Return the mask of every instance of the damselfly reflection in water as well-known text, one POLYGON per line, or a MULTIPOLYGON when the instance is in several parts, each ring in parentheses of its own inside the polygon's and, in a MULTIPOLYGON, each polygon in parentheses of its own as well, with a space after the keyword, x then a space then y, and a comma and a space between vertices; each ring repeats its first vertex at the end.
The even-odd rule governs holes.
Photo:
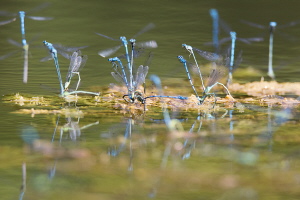
POLYGON ((23 200, 23 199, 26 189, 27 173, 26 166, 26 162, 23 162, 22 167, 22 180, 21 189, 19 197, 19 200, 23 200))
MULTIPOLYGON (((272 21, 272 22, 269 23, 269 26, 266 26, 258 24, 244 20, 241 20, 242 22, 253 27, 269 30, 269 50, 268 69, 268 76, 272 78, 273 79, 275 79, 275 74, 273 70, 273 44, 275 29, 279 29, 294 26, 300 24, 300 21, 293 21, 289 23, 282 25, 277 26, 277 22, 272 21)), ((288 38, 293 38, 290 36, 288 36, 288 38)))
MULTIPOLYGON (((191 155, 192 150, 196 147, 196 140, 193 138, 188 138, 184 140, 183 147, 185 150, 182 156, 182 159, 189 159, 191 155)), ((194 130, 196 126, 197 122, 199 122, 198 128, 196 132, 198 134, 199 134, 202 127, 202 119, 200 115, 199 115, 195 121, 192 125, 189 131, 190 134, 193 134, 195 132, 194 130)))
POLYGON ((225 118, 226 114, 227 116, 228 110, 226 109, 224 109, 224 113, 219 117, 217 117, 217 113, 200 113, 196 118, 194 122, 189 130, 186 138, 182 144, 182 152, 183 150, 182 156, 182 160, 189 159, 191 156, 192 150, 196 148, 196 143, 199 138, 203 136, 201 132, 202 125, 204 119, 206 123, 207 121, 210 127, 211 127, 212 133, 215 133, 216 125, 216 120, 219 119, 225 118))
MULTIPOLYGON (((280 127, 293 118, 293 112, 292 114, 293 108, 291 107, 277 109, 276 105, 272 105, 272 103, 267 103, 267 108, 265 107, 248 104, 244 104, 247 109, 255 111, 261 113, 265 114, 267 119, 267 123, 266 128, 264 128, 262 132, 258 137, 259 146, 262 144, 267 144, 268 146, 269 151, 272 151, 273 141, 273 136, 280 127)), ((268 95, 263 98, 264 100, 273 99, 284 99, 284 97, 275 95, 268 95)))
MULTIPOLYGON (((177 129, 179 127, 177 127, 179 124, 180 129, 183 129, 181 124, 179 120, 173 119, 171 120, 168 110, 164 107, 165 103, 163 99, 163 97, 161 100, 163 104, 163 110, 164 120, 167 127, 170 131, 173 131, 177 129)), ((160 78, 159 77, 155 75, 151 75, 150 78, 150 79, 155 85, 158 91, 160 96, 165 96, 163 92, 163 91, 160 78)))
MULTIPOLYGON (((99 121, 98 121, 82 126, 79 125, 80 121, 80 117, 77 117, 76 121, 75 119, 74 121, 74 117, 70 117, 70 116, 66 118, 66 120, 67 122, 59 128, 60 132, 59 143, 62 143, 64 131, 70 133, 66 136, 67 140, 69 138, 73 141, 77 141, 80 136, 82 135, 81 131, 83 130, 99 124, 99 121)), ((55 139, 55 136, 57 131, 60 118, 58 115, 56 125, 52 138, 52 143, 55 139)))
MULTIPOLYGON (((87 129, 91 127, 99 124, 99 121, 94 122, 83 126, 80 126, 80 118, 83 114, 78 110, 69 110, 69 114, 67 115, 73 115, 71 116, 67 116, 66 119, 66 123, 60 126, 59 125, 60 120, 61 116, 59 115, 57 116, 56 123, 51 140, 52 148, 55 146, 55 140, 57 131, 58 129, 60 134, 59 137, 59 146, 62 147, 64 143, 62 141, 66 142, 70 140, 73 142, 77 142, 82 135, 82 130, 87 129), (70 133, 63 138, 63 134, 66 132, 70 133)), ((65 155, 54 154, 55 159, 53 163, 49 168, 48 177, 51 180, 55 177, 57 164, 59 160, 59 157, 64 156, 70 156, 75 158, 77 157, 81 157, 80 151, 78 151, 77 154, 67 155, 70 153, 66 152, 65 151, 65 155)))
POLYGON ((126 126, 123 137, 119 135, 119 133, 123 133, 123 129, 124 127, 119 124, 117 125, 119 126, 114 126, 110 129, 108 133, 105 133, 101 134, 101 137, 111 139, 113 144, 108 147, 108 149, 107 154, 112 157, 116 157, 120 155, 122 152, 126 153, 128 149, 129 153, 129 160, 128 171, 133 171, 133 148, 132 133, 135 121, 132 117, 131 117, 126 120, 126 126), (121 126, 122 130, 119 128, 121 126), (120 144, 115 144, 118 143, 120 144))
POLYGON ((81 67, 83 67, 86 61, 87 57, 85 56, 81 56, 81 52, 80 51, 76 51, 72 54, 69 69, 67 75, 66 82, 63 86, 58 59, 57 51, 56 49, 51 43, 44 41, 44 44, 48 49, 51 54, 51 55, 54 60, 54 62, 56 69, 59 81, 60 87, 60 96, 64 97, 65 96, 75 94, 84 94, 99 95, 99 93, 90 92, 84 91, 77 91, 80 81, 79 71, 81 67), (74 91, 69 92, 68 88, 70 84, 72 78, 74 74, 78 74, 79 79, 77 83, 76 90, 74 91))
MULTIPOLYGON (((171 119, 167 108, 163 106, 162 108, 163 112, 163 117, 168 130, 168 134, 172 137, 168 137, 162 157, 160 165, 160 169, 162 172, 166 169, 170 154, 171 154, 172 150, 179 151, 183 150, 179 147, 186 148, 186 152, 183 153, 182 159, 184 159, 188 158, 195 143, 191 142, 189 147, 188 142, 190 141, 185 140, 185 147, 184 145, 180 145, 177 140, 180 138, 187 136, 191 138, 192 137, 193 137, 191 133, 185 133, 183 128, 182 125, 178 119, 171 119)), ((162 181, 161 180, 163 176, 164 173, 159 173, 161 174, 157 177, 155 177, 154 183, 152 188, 151 191, 148 196, 151 197, 155 197, 157 194, 159 188, 162 181)), ((158 91, 160 96, 164 96, 160 78, 156 75, 152 75, 151 74, 150 79, 155 85, 158 91)), ((165 103, 163 98, 161 100, 164 106, 165 103)))

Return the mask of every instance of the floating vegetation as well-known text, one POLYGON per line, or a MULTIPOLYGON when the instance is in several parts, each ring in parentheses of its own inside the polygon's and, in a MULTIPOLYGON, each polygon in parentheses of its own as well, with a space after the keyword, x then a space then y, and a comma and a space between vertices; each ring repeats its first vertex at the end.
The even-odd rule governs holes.
POLYGON ((246 94, 250 96, 260 97, 266 95, 296 95, 300 96, 300 83, 290 83, 292 82, 280 83, 279 83, 275 81, 266 82, 268 81, 260 80, 262 81, 251 82, 243 84, 235 83, 229 86, 230 91, 233 93, 246 94))
POLYGON ((14 94, 16 95, 11 96, 7 95, 2 98, 4 101, 8 102, 12 102, 16 104, 21 106, 28 105, 36 106, 47 105, 50 103, 48 99, 43 97, 44 96, 29 97, 21 95, 18 93, 14 94))
MULTIPOLYGON (((55 96, 31 96, 27 94, 21 94, 17 93, 13 95, 6 95, 1 99, 6 103, 13 103, 24 108, 16 111, 14 113, 32 114, 30 115, 41 114, 65 114, 64 106, 73 106, 90 111, 93 110, 103 109, 107 110, 112 109, 110 112, 114 110, 118 110, 122 112, 136 113, 141 113, 151 110, 155 107, 161 108, 163 106, 174 111, 196 111, 200 113, 214 112, 221 109, 235 108, 239 110, 243 107, 243 103, 249 104, 258 104, 273 105, 285 107, 292 107, 300 105, 300 101, 299 98, 286 97, 281 95, 300 95, 299 91, 300 87, 300 83, 280 83, 273 81, 270 82, 262 81, 243 84, 234 83, 228 87, 233 94, 237 93, 241 96, 234 99, 231 95, 227 95, 224 97, 213 97, 207 98, 203 104, 198 105, 199 99, 193 94, 186 99, 168 98, 164 98, 164 105, 161 101, 159 95, 155 94, 155 90, 150 91, 151 95, 159 97, 150 98, 145 101, 145 105, 139 102, 129 103, 125 102, 122 96, 124 90, 125 92, 127 88, 114 85, 111 87, 100 96, 95 96, 69 95, 62 98, 55 96), (249 97, 243 97, 244 93, 249 97), (214 108, 213 106, 216 101, 216 105, 214 108)), ((168 89, 172 92, 172 87, 168 89)))
POLYGON ((94 97, 88 96, 81 96, 69 95, 63 98, 61 98, 57 96, 30 96, 29 94, 25 94, 15 93, 17 94, 10 95, 6 95, 2 97, 3 102, 8 103, 12 103, 20 106, 26 108, 41 108, 54 109, 58 109, 64 106, 65 105, 69 105, 74 104, 75 108, 76 106, 83 107, 92 106, 96 105, 99 100, 98 96, 94 97))
POLYGON ((52 114, 56 115, 59 114, 67 116, 71 116, 82 117, 84 116, 84 112, 82 110, 74 109, 67 109, 65 108, 57 110, 38 109, 37 109, 32 108, 30 109, 22 109, 15 111, 14 112, 14 113, 21 114, 30 114, 33 118, 36 115, 42 114, 46 114, 47 115, 52 114))

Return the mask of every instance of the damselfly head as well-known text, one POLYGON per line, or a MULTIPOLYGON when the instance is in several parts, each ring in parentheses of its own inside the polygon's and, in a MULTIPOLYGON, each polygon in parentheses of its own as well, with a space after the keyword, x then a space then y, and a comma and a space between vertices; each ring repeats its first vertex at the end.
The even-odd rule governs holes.
POLYGON ((28 45, 26 39, 24 37, 22 40, 22 45, 24 46, 28 45))
POLYGON ((270 22, 270 26, 272 27, 276 27, 277 25, 277 23, 275 22, 270 22))
POLYGON ((124 45, 128 44, 128 42, 125 36, 121 36, 120 39, 124 45))
POLYGON ((135 92, 133 91, 128 91, 129 102, 132 103, 136 102, 135 101, 135 92))
POLYGON ((178 56, 177 57, 181 63, 186 63, 186 60, 183 58, 184 57, 180 55, 178 56))
POLYGON ((197 98, 199 102, 198 101, 198 105, 202 105, 204 101, 204 99, 199 97, 197 98))
POLYGON ((232 39, 236 39, 236 32, 232 31, 231 30, 230 35, 232 39))
POLYGON ((182 47, 189 51, 189 52, 192 51, 192 47, 191 46, 186 44, 182 44, 182 47))
POLYGON ((190 54, 189 57, 192 53, 193 55, 193 50, 192 46, 184 44, 182 44, 182 47, 187 50, 190 54))
POLYGON ((134 93, 135 99, 136 99, 143 104, 145 103, 145 99, 143 97, 142 93, 138 91, 135 91, 134 93))
POLYGON ((275 29, 277 25, 277 23, 275 22, 270 22, 270 27, 269 28, 270 32, 276 31, 275 30, 275 29))
POLYGON ((20 17, 24 17, 25 15, 25 11, 19 11, 19 13, 20 17))
POLYGON ((218 16, 218 11, 215 9, 210 9, 210 14, 213 18, 214 17, 218 16))
POLYGON ((109 58, 108 61, 111 62, 115 62, 119 60, 119 58, 117 57, 113 57, 115 58, 109 58))
POLYGON ((129 40, 129 42, 130 42, 132 46, 136 46, 135 45, 136 40, 132 38, 132 39, 129 40))

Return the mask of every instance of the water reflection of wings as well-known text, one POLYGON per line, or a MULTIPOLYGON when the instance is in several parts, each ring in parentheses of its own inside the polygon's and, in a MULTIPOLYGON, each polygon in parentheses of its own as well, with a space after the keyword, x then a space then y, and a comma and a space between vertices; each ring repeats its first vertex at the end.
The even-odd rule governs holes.
MULTIPOLYGON (((67 122, 59 128, 60 130, 60 144, 62 141, 62 137, 65 131, 69 133, 69 137, 72 141, 76 141, 81 135, 81 130, 86 129, 92 126, 99 124, 99 121, 94 122, 86 125, 82 126, 79 125, 80 119, 80 117, 76 117, 76 120, 74 120, 74 117, 70 117, 70 116, 66 118, 67 122)), ((57 118, 56 125, 56 127, 55 127, 52 139, 52 142, 54 142, 56 133, 58 128, 60 117, 59 115, 57 118)))
POLYGON ((113 127, 109 132, 109 134, 102 134, 102 137, 112 138, 122 141, 117 144, 112 145, 109 147, 107 152, 109 156, 116 157, 118 156, 127 149, 129 150, 129 154, 130 158, 128 167, 128 171, 132 171, 133 169, 133 162, 132 164, 133 156, 132 142, 131 139, 133 126, 132 128, 133 123, 134 125, 134 121, 132 118, 128 118, 126 122, 126 127, 122 139, 120 139, 118 132, 123 132, 120 130, 118 130, 118 127, 113 127))

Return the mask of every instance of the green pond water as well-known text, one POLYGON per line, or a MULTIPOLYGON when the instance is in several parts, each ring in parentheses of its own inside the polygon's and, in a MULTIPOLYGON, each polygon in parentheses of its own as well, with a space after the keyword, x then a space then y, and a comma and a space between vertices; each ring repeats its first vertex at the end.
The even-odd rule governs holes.
MULTIPOLYGON (((94 34, 98 32, 115 38, 124 35, 130 38, 150 22, 156 24, 155 28, 138 36, 137 41, 156 40, 158 48, 152 50, 153 56, 148 74, 157 74, 161 79, 165 90, 170 89, 181 95, 191 95, 192 91, 181 63, 178 63, 177 54, 190 58, 180 45, 184 43, 212 52, 214 48, 203 44, 212 40, 212 22, 208 9, 217 8, 220 16, 241 38, 256 37, 264 37, 265 41, 249 45, 237 41, 237 50, 243 50, 243 62, 234 75, 234 82, 244 83, 259 80, 262 76, 269 81, 267 74, 268 54, 268 30, 254 28, 240 22, 242 19, 268 26, 269 21, 277 21, 278 25, 300 20, 298 9, 300 5, 299 1, 239 1, 235 0, 217 1, 140 1, 136 0, 122 1, 102 1, 52 0, 50 6, 31 15, 55 17, 50 21, 41 21, 25 20, 27 41, 32 41, 29 57, 29 75, 27 84, 22 84, 23 62, 22 50, 0 62, 0 195, 1 199, 150 199, 300 199, 300 163, 299 106, 286 106, 261 104, 251 105, 247 104, 243 111, 236 107, 226 108, 220 103, 221 108, 214 112, 198 114, 198 111, 170 110, 171 119, 177 119, 177 131, 169 131, 164 122, 161 108, 149 107, 147 112, 135 114, 122 110, 113 108, 95 101, 94 97, 88 97, 88 102, 68 103, 58 97, 59 86, 53 61, 39 62, 43 57, 47 56, 47 50, 43 47, 42 40, 76 47, 88 45, 82 52, 89 57, 86 66, 82 69, 80 90, 100 92, 105 95, 110 83, 116 83, 111 74, 111 65, 106 58, 100 57, 96 52, 121 44, 94 34), (29 97, 43 97, 53 100, 48 104, 24 103, 9 101, 17 93, 29 97), (31 114, 31 108, 36 109, 36 114, 31 114)), ((274 65, 277 82, 299 82, 299 63, 300 25, 276 30, 274 37, 274 65)), ((0 56, 19 49, 8 42, 8 38, 21 42, 20 25, 18 19, 14 22, 0 27, 0 56)), ((0 10, 14 12, 30 10, 44 2, 35 0, 26 1, 2 0, 0 4, 0 10)), ((59 59, 63 80, 68 69, 69 61, 59 55, 59 59)), ((143 64, 145 56, 136 59, 137 64, 143 64)), ((245 94, 232 94, 236 98, 242 100, 245 94)), ((222 31, 219 38, 229 37, 222 31)), ((0 22, 10 18, 1 16, 0 22)), ((116 55, 125 53, 121 48, 116 55)), ((208 63, 199 57, 201 64, 208 63)), ((146 84, 152 87, 148 78, 146 84)), ((218 95, 225 96, 219 90, 218 95)))

